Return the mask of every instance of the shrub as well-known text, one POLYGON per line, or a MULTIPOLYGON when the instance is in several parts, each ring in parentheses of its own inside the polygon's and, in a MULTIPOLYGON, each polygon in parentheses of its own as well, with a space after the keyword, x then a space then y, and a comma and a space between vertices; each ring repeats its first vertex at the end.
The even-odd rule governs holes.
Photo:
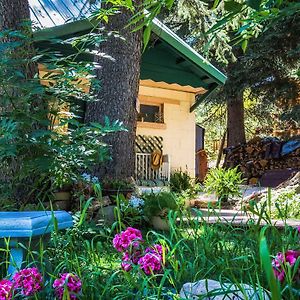
POLYGON ((181 171, 177 171, 171 174, 170 179, 170 185, 171 191, 176 193, 180 193, 184 191, 191 190, 193 189, 193 181, 192 179, 187 172, 183 172, 180 170, 181 171))
POLYGON ((227 201, 229 196, 240 196, 241 194, 240 190, 239 185, 243 183, 242 173, 238 171, 238 167, 226 169, 222 168, 215 168, 210 170, 204 182, 205 190, 209 193, 216 193, 219 199, 219 200, 223 200, 227 201))
POLYGON ((143 195, 144 201, 145 199, 144 206, 144 213, 146 217, 150 220, 153 216, 166 216, 168 212, 168 211, 172 210, 176 211, 180 208, 180 204, 178 203, 178 199, 174 193, 164 192, 160 192, 162 193, 152 193, 143 195))

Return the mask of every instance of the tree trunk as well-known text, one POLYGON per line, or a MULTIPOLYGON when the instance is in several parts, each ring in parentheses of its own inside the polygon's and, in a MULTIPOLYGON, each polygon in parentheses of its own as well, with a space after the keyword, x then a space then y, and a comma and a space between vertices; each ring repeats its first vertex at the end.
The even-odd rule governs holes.
POLYGON ((244 105, 242 96, 238 97, 234 100, 230 99, 227 103, 227 147, 235 146, 246 142, 245 132, 244 119, 244 105))
MULTIPOLYGON (((30 17, 30 10, 28 0, 0 0, 0 31, 19 31, 27 34, 31 34, 30 17)), ((13 181, 13 191, 12 191, 14 200, 26 201, 26 197, 28 196, 33 179, 28 174, 27 178, 20 181, 17 179, 15 183, 13 178, 18 178, 18 174, 22 168, 22 157, 15 157, 8 163, 0 164, 1 171, 0 176, 0 181, 11 184, 13 181)), ((17 57, 19 56, 24 59, 31 58, 35 53, 33 44, 29 42, 24 44, 21 50, 14 50, 14 56, 17 57)), ((25 63, 19 66, 25 76, 24 81, 33 79, 37 71, 37 63, 25 63)), ((0 112, 8 114, 14 109, 12 105, 7 104, 4 106, 0 107, 0 112)), ((0 39, 0 43, 5 43, 18 40, 18 37, 6 37, 0 39)), ((8 91, 12 94, 12 98, 16 98, 16 94, 22 96, 21 91, 17 89, 12 89, 8 91)), ((33 106, 39 104, 37 99, 36 102, 33 106)))
POLYGON ((95 169, 95 174, 101 178, 105 177, 117 179, 127 179, 134 176, 135 162, 135 149, 136 123, 137 117, 136 104, 139 86, 141 51, 141 44, 142 31, 131 32, 132 28, 125 28, 132 14, 126 10, 122 10, 120 14, 111 17, 106 28, 109 32, 114 31, 118 31, 125 40, 115 37, 111 37, 100 45, 99 52, 104 53, 112 57, 112 59, 100 57, 95 57, 101 68, 97 70, 97 78, 100 80, 101 86, 98 96, 99 101, 87 104, 85 116, 85 122, 91 122, 91 121, 103 123, 105 115, 112 121, 118 120, 123 122, 128 131, 115 133, 111 134, 105 141, 110 145, 110 152, 112 159, 103 165, 99 166, 95 169))
POLYGON ((24 26, 24 22, 28 22, 30 19, 30 13, 28 0, 1 0, 0 3, 0 30, 8 29, 11 30, 23 30, 24 26))

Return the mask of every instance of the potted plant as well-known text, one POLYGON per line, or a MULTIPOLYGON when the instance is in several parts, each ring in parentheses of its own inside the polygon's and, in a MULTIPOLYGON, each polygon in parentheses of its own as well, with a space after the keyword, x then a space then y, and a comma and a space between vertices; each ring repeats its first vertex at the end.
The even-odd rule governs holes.
POLYGON ((234 168, 227 169, 223 168, 219 168, 211 169, 208 174, 204 182, 205 191, 209 193, 216 193, 219 202, 223 201, 228 203, 229 197, 240 196, 241 194, 240 185, 245 181, 242 177, 242 173, 238 170, 238 166, 234 168))
POLYGON ((143 196, 144 200, 144 214, 147 219, 152 225, 155 229, 160 230, 169 230, 170 228, 167 218, 167 216, 170 210, 176 211, 180 209, 180 204, 178 199, 174 193, 166 192, 161 192, 159 193, 153 193, 147 194, 143 196))
POLYGON ((74 185, 83 180, 82 173, 91 171, 93 166, 107 160, 109 156, 106 145, 100 142, 107 132, 122 130, 120 123, 116 122, 112 124, 107 123, 103 126, 96 123, 90 125, 82 124, 74 120, 72 122, 72 129, 69 129, 68 134, 52 133, 57 138, 53 138, 47 143, 48 150, 42 159, 43 164, 36 163, 37 169, 46 182, 51 186, 50 191, 53 195, 54 207, 62 209, 69 209, 71 205, 71 191, 74 185))

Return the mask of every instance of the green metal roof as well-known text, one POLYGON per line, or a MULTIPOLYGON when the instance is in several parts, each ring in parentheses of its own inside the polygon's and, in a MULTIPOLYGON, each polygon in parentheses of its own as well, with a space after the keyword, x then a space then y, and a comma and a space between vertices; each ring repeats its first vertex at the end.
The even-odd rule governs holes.
MULTIPOLYGON (((224 84, 226 80, 226 76, 192 48, 171 30, 156 18, 151 24, 153 33, 157 37, 154 43, 149 43, 148 47, 142 56, 141 69, 141 79, 151 79, 155 81, 163 81, 169 83, 176 83, 183 86, 188 85, 195 87, 202 87, 210 91, 218 85, 224 84)), ((58 44, 56 45, 49 41, 56 38, 64 39, 84 33, 89 31, 97 25, 96 21, 88 18, 88 14, 89 8, 85 7, 86 0, 29 0, 31 7, 32 20, 42 29, 36 31, 34 35, 39 46, 43 48, 47 47, 51 47, 65 51, 72 51, 71 46, 58 44)))

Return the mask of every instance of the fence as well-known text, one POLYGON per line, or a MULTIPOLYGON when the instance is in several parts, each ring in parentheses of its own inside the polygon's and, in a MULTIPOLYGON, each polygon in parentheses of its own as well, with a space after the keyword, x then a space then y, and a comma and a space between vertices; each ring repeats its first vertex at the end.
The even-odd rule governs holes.
POLYGON ((164 155, 163 162, 162 166, 159 169, 155 170, 151 168, 151 154, 149 153, 136 153, 136 159, 135 166, 136 164, 135 175, 136 179, 143 180, 168 180, 169 182, 170 176, 170 159, 169 155, 164 155))

